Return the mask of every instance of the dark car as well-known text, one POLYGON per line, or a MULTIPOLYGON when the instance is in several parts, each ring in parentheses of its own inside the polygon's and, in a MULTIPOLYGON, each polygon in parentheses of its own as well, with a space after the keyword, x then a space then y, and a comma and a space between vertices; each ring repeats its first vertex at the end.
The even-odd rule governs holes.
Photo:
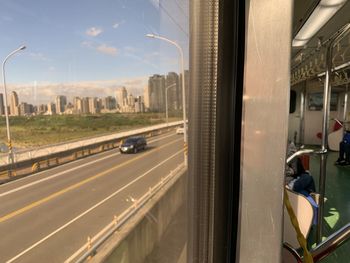
POLYGON ((120 152, 123 153, 136 153, 141 150, 144 150, 146 147, 147 143, 145 138, 143 137, 130 137, 123 142, 120 147, 120 152))

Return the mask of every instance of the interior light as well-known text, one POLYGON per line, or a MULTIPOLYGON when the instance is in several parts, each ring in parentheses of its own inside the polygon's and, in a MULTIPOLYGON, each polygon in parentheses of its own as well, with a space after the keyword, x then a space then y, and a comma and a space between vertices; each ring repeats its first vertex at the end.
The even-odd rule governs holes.
POLYGON ((348 0, 321 0, 317 7, 314 10, 310 16, 293 40, 292 45, 294 47, 301 47, 305 45, 334 15, 348 0))

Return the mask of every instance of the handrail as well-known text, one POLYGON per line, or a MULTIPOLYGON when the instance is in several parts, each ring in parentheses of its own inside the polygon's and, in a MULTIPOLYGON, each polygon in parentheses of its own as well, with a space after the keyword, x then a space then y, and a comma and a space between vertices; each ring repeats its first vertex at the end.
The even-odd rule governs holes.
POLYGON ((350 223, 349 223, 331 235, 324 241, 311 250, 311 253, 316 263, 317 262, 321 260, 329 255, 345 243, 350 240, 350 223))
POLYGON ((305 154, 310 154, 316 152, 312 149, 301 149, 290 156, 288 157, 286 163, 288 164, 296 158, 305 154))
POLYGON ((308 155, 313 154, 323 154, 327 153, 327 149, 323 150, 321 149, 317 150, 309 149, 300 149, 292 155, 287 158, 286 163, 286 164, 290 164, 290 162, 294 160, 296 158, 303 155, 308 154, 308 155))

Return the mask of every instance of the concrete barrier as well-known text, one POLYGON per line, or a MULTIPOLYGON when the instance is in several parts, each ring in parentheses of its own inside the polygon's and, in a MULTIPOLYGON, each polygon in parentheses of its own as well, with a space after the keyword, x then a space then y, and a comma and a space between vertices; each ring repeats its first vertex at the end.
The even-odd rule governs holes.
MULTIPOLYGON (((54 154, 80 148, 87 147, 93 145, 99 144, 100 145, 104 143, 106 144, 115 142, 116 140, 120 140, 127 137, 137 135, 146 135, 150 133, 155 133, 159 134, 159 130, 160 131, 169 127, 175 127, 182 124, 182 121, 178 121, 167 124, 160 124, 142 128, 137 129, 108 135, 98 136, 91 138, 68 142, 45 146, 29 150, 23 150, 14 152, 15 161, 19 162, 54 154)), ((8 164, 8 154, 0 154, 0 165, 4 165, 8 164)), ((108 146, 104 145, 106 147, 108 146)))
MULTIPOLYGON (((44 148, 38 149, 36 154, 33 154, 34 151, 22 152, 20 157, 16 153, 16 161, 14 165, 8 164, 0 165, 0 184, 40 171, 54 167, 58 165, 62 164, 82 158, 108 150, 118 148, 121 141, 125 138, 132 136, 142 135, 145 136, 151 133, 153 137, 161 134, 161 131, 168 131, 169 129, 173 129, 182 124, 182 121, 166 124, 156 125, 130 131, 104 136, 94 138, 75 142, 70 142, 66 144, 61 144, 44 148), (7 177, 1 176, 1 173, 12 175, 7 177)), ((7 156, 3 156, 2 158, 7 160, 7 156)))
POLYGON ((184 205, 187 188, 186 186, 187 178, 185 169, 182 169, 178 174, 149 201, 146 205, 118 231, 100 247, 96 255, 90 259, 90 262, 108 262, 138 263, 144 262, 146 258, 153 250, 157 246, 173 217, 177 212, 179 208, 184 205))

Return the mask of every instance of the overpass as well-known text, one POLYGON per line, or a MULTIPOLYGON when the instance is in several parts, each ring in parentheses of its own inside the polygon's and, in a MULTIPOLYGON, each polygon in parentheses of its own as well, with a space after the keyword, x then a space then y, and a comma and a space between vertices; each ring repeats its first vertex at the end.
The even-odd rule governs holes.
POLYGON ((81 159, 0 186, 0 231, 2 235, 0 241, 1 252, 0 257, 0 262, 63 262, 69 258, 86 243, 88 237, 94 236, 98 233, 117 216, 127 209, 138 199, 172 170, 183 162, 183 137, 177 135, 174 131, 152 138, 148 141, 149 145, 147 150, 134 155, 122 155, 115 149, 81 159))

